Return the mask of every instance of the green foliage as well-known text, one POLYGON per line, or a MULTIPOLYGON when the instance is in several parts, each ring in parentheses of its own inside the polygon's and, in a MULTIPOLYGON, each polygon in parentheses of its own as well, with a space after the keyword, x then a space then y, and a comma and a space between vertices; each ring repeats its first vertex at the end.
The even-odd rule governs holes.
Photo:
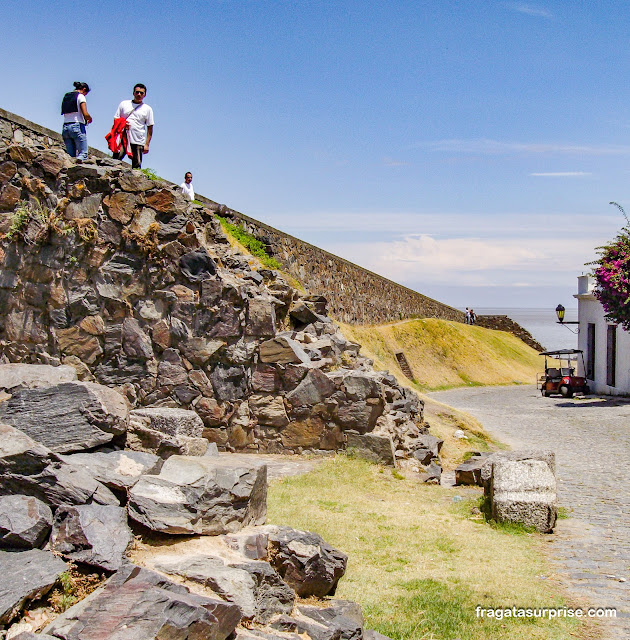
POLYGON ((392 471, 392 475, 395 479, 400 480, 405 480, 405 476, 399 472, 395 469, 393 470, 392 471))
POLYGON ((142 173, 147 177, 152 180, 161 180, 161 177, 157 175, 157 174, 154 169, 148 168, 143 168, 145 169, 141 169, 142 173))
POLYGON ((233 238, 250 252, 254 256, 260 260, 265 266, 271 269, 281 269, 281 264, 274 258, 268 255, 262 242, 249 233, 240 225, 234 225, 221 216, 217 216, 225 232, 233 238))
POLYGON ((21 201, 14 211, 9 229, 5 235, 5 239, 6 239, 12 242, 18 240, 31 219, 32 213, 30 205, 27 201, 21 201))

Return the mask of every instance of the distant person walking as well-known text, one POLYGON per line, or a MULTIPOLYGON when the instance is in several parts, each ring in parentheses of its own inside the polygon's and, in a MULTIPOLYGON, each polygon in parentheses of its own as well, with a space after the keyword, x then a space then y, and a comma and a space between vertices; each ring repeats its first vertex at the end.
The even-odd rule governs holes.
POLYGON ((192 201, 195 199, 195 195, 194 188, 192 182, 193 177, 191 172, 187 172, 185 175, 184 182, 180 186, 181 189, 184 195, 188 200, 192 201))
POLYGON ((476 323, 476 315, 473 309, 471 307, 470 312, 470 324, 473 325, 476 323))
POLYGON ((114 129, 117 125, 117 120, 122 118, 126 120, 125 129, 128 148, 123 144, 118 152, 114 152, 114 158, 121 160, 128 154, 132 159, 132 168, 141 168, 143 155, 148 153, 154 126, 154 118, 152 108, 144 102, 147 90, 145 85, 139 83, 134 86, 132 100, 125 100, 120 103, 114 117, 114 129))
POLYGON ((62 135, 68 154, 81 160, 86 160, 88 156, 88 147, 86 125, 92 122, 92 118, 87 110, 86 101, 86 96, 90 90, 88 84, 84 82, 73 82, 75 90, 67 93, 64 95, 61 106, 61 113, 64 117, 64 122, 62 130, 62 135))
POLYGON ((467 324, 471 324, 471 313, 469 308, 467 307, 466 306, 465 315, 465 323, 467 324))

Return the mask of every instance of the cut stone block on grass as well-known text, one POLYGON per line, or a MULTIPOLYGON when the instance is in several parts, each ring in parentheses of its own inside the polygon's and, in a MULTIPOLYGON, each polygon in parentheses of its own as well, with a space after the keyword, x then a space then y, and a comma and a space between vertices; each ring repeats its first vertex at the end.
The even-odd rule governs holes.
POLYGON ((378 464, 395 467, 396 465, 395 450, 391 436, 385 436, 369 433, 363 434, 353 431, 347 431, 347 448, 359 457, 378 464))
POLYGON ((127 428, 128 418, 127 404, 122 396, 114 390, 99 384, 87 382, 69 382, 43 388, 17 390, 9 400, 0 405, 0 421, 15 427, 55 452, 66 453, 85 450, 108 443, 117 436, 124 434, 127 428))
POLYGON ((44 595, 53 587, 60 575, 68 569, 66 563, 48 551, 34 549, 29 551, 17 552, 10 552, 0 551, 0 625, 8 623, 19 614, 27 602, 34 600, 44 595))
POLYGON ((126 565, 109 579, 105 585, 63 613, 45 628, 44 632, 64 640, 81 640, 85 638, 116 638, 122 640, 168 640, 183 639, 224 640, 233 633, 240 620, 240 611, 236 605, 219 600, 190 593, 184 586, 176 584, 155 572, 132 565, 126 565))
POLYGON ((557 514, 557 502, 556 479, 547 462, 540 460, 508 460, 500 459, 492 462, 492 473, 490 481, 490 496, 492 517, 499 522, 517 522, 533 528, 542 533, 550 533, 555 525, 557 514))
POLYGON ((194 534, 213 535, 235 532, 247 525, 263 524, 266 518, 267 480, 267 466, 263 463, 244 461, 237 456, 228 454, 215 457, 172 456, 165 462, 159 475, 142 477, 129 492, 129 514, 132 519, 153 530, 165 533, 188 535, 194 534))

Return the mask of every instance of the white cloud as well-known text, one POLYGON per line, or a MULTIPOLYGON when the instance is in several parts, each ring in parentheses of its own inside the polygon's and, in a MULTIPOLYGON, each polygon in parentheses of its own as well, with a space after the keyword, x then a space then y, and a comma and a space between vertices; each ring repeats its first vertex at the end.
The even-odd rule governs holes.
POLYGON ((536 17, 541 17, 550 19, 554 16, 550 11, 542 7, 529 4, 521 3, 513 3, 508 6, 515 11, 528 15, 536 17))
POLYGON ((356 244, 340 244, 326 248, 332 252, 393 280, 401 283, 423 281, 433 284, 479 286, 539 286, 570 279, 584 270, 584 263, 594 257, 593 237, 563 238, 561 243, 555 237, 542 237, 539 232, 537 239, 509 238, 437 238, 427 235, 415 236, 389 242, 372 242, 356 244))
POLYGON ((416 146, 434 151, 482 154, 498 155, 519 153, 526 154, 552 154, 591 155, 597 156, 606 155, 630 155, 630 146, 622 145, 583 145, 548 143, 535 143, 507 142, 482 138, 478 139, 447 139, 420 143, 416 146))
POLYGON ((538 172, 530 173, 529 176, 544 177, 578 177, 591 176, 592 174, 591 172, 575 171, 570 172, 538 172))

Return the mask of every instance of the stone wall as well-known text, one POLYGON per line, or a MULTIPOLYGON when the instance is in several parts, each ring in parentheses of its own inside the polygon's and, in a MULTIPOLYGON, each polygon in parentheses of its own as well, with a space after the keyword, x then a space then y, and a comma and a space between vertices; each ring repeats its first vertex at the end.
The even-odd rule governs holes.
MULTIPOLYGON (((351 324, 377 324, 415 317, 433 317, 464 322, 464 316, 462 312, 389 280, 310 244, 202 196, 196 198, 233 222, 242 223, 251 234, 264 242, 269 251, 284 267, 287 272, 298 280, 305 288, 307 293, 325 296, 329 303, 329 312, 336 319, 351 324)), ((61 135, 0 108, 0 140, 8 144, 42 145, 47 148, 63 146, 61 135)), ((103 152, 90 148, 91 156, 104 157, 103 152)))
POLYGON ((511 333, 520 339, 528 345, 538 351, 543 351, 544 347, 537 341, 533 337, 528 331, 506 315, 476 315, 476 324, 485 328, 503 331, 511 333))

